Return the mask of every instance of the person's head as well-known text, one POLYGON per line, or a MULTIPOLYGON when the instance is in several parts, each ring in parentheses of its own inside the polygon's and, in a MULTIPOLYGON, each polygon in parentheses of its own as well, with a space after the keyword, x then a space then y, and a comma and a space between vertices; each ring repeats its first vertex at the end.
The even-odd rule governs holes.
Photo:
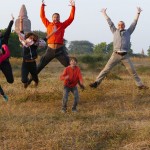
POLYGON ((120 30, 124 30, 125 28, 125 23, 123 21, 119 21, 118 26, 119 31, 120 30))
POLYGON ((58 13, 54 13, 52 16, 52 20, 55 24, 56 23, 60 22, 60 15, 58 13))
POLYGON ((77 58, 75 57, 70 57, 70 58, 69 62, 70 60, 70 65, 73 67, 77 65, 77 58))
POLYGON ((36 42, 38 41, 38 36, 35 34, 31 32, 30 32, 25 35, 25 39, 27 39, 31 41, 36 42))

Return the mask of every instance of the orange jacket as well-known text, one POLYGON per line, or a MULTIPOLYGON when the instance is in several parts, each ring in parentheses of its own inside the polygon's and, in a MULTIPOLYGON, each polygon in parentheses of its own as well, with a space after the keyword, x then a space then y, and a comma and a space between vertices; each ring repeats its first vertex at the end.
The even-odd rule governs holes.
POLYGON ((78 83, 83 84, 83 81, 80 69, 78 66, 76 66, 73 68, 70 66, 69 66, 65 68, 61 76, 60 77, 61 80, 64 80, 64 85, 71 88, 76 86, 78 83), (67 79, 64 78, 67 76, 69 76, 69 78, 67 79))
POLYGON ((45 7, 42 3, 40 14, 41 19, 43 23, 47 29, 47 35, 51 34, 54 29, 55 26, 58 30, 58 31, 53 34, 48 40, 47 42, 48 44, 52 44, 56 43, 59 44, 63 44, 63 40, 65 29, 65 28, 71 24, 74 19, 75 13, 75 6, 72 6, 71 12, 69 17, 66 21, 62 22, 55 23, 51 22, 46 18, 45 13, 45 7))

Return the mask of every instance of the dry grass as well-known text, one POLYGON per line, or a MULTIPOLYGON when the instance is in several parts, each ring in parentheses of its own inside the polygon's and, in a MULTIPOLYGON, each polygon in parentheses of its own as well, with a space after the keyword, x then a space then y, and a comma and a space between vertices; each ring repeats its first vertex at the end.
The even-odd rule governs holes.
MULTIPOLYGON (((89 72, 83 72, 86 88, 83 92, 79 90, 80 94, 80 102, 78 108, 79 112, 75 114, 71 112, 71 107, 73 100, 73 96, 70 95, 68 103, 70 108, 66 114, 61 114, 61 102, 63 85, 59 78, 60 72, 64 69, 61 65, 55 61, 50 63, 40 74, 40 83, 37 89, 32 85, 25 90, 22 86, 20 79, 20 68, 21 60, 11 59, 14 69, 15 81, 13 85, 7 84, 2 74, 0 76, 2 85, 9 97, 9 102, 7 103, 3 102, 1 96, 0 107, 0 150, 79 150, 149 150, 150 148, 150 90, 139 91, 136 87, 133 81, 129 75, 121 75, 122 80, 104 80, 102 84, 96 89, 89 89, 88 84, 94 80, 96 75, 89 72)), ((142 73, 141 77, 146 84, 150 87, 149 75, 142 73)))

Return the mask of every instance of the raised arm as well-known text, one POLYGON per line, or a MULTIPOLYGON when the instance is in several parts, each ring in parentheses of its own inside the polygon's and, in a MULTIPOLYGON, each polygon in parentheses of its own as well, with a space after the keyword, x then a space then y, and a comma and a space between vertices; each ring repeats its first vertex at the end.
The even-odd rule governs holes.
POLYGON ((103 8, 101 11, 103 15, 107 21, 110 27, 110 29, 112 32, 113 34, 116 30, 116 28, 114 24, 109 17, 106 12, 107 8, 103 8))
POLYGON ((14 22, 14 18, 12 14, 11 16, 12 17, 11 21, 10 21, 8 26, 4 34, 4 40, 7 42, 4 44, 8 44, 8 40, 10 35, 12 26, 14 22))
POLYGON ((72 7, 71 10, 69 18, 63 22, 63 24, 64 28, 65 28, 71 24, 74 19, 75 13, 75 4, 74 0, 70 0, 70 5, 68 5, 72 7))
POLYGON ((135 18, 133 22, 128 29, 128 30, 130 33, 131 34, 132 34, 137 24, 140 14, 142 10, 140 7, 137 7, 137 10, 135 18))
POLYGON ((42 1, 42 3, 40 12, 40 16, 42 21, 46 28, 48 26, 50 22, 49 21, 46 17, 45 14, 45 6, 46 6, 43 0, 42 1))

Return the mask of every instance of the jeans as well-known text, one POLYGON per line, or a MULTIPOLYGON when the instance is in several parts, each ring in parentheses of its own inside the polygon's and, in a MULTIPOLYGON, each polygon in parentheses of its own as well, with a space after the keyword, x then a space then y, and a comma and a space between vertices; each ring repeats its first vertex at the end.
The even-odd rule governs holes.
POLYGON ((0 69, 3 73, 8 83, 13 83, 14 81, 14 77, 13 76, 11 64, 10 63, 8 58, 7 60, 3 61, 0 65, 0 69))
POLYGON ((39 80, 38 79, 37 70, 36 66, 36 62, 35 61, 33 62, 24 62, 23 60, 22 65, 21 71, 22 77, 22 82, 24 83, 28 83, 29 79, 28 78, 29 72, 31 75, 33 80, 34 80, 37 84, 39 80))
POLYGON ((133 64, 130 59, 128 55, 129 54, 127 54, 123 56, 120 55, 114 52, 113 52, 109 60, 102 71, 101 71, 97 77, 95 83, 96 81, 99 85, 105 77, 108 72, 115 66, 120 62, 122 62, 128 71, 133 77, 135 81, 137 86, 142 86, 143 84, 141 80, 137 74, 133 65, 133 64))
POLYGON ((70 91, 73 93, 74 97, 74 102, 72 108, 72 109, 76 109, 77 106, 79 101, 79 96, 77 87, 74 87, 70 88, 66 86, 64 86, 63 96, 62 103, 62 109, 66 110, 67 108, 68 96, 70 91))

